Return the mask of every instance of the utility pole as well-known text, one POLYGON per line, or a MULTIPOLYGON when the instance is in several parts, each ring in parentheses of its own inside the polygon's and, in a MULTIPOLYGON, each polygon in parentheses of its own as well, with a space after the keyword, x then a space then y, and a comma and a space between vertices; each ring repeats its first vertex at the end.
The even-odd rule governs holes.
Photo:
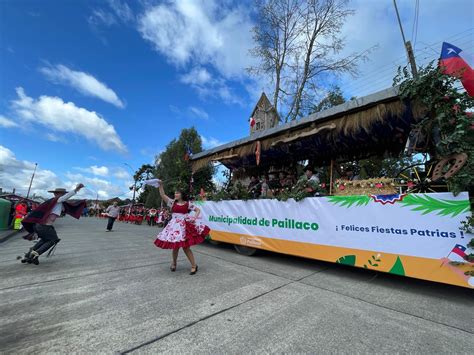
POLYGON ((414 55, 413 49, 410 41, 406 41, 406 40, 401 22, 396 0, 393 0, 394 5, 399 25, 403 41, 407 54, 408 60, 410 64, 413 77, 417 77, 417 68, 414 55))
POLYGON ((31 178, 30 182, 29 187, 26 198, 28 199, 29 197, 30 192, 33 180, 35 175, 36 169, 38 164, 36 162, 35 165, 34 171, 31 178))

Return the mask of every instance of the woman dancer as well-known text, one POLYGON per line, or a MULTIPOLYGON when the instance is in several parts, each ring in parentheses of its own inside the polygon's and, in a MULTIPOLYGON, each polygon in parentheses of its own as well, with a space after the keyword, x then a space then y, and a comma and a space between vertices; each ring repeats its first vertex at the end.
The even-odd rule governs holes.
POLYGON ((203 242, 211 229, 197 220, 200 214, 200 210, 191 203, 189 201, 184 191, 179 189, 175 191, 174 199, 169 198, 165 193, 162 183, 159 181, 159 192, 161 197, 171 209, 172 214, 172 218, 166 226, 157 236, 155 243, 156 246, 163 249, 172 249, 172 263, 169 269, 173 272, 176 271, 179 248, 182 248, 192 266, 190 275, 194 275, 198 270, 193 254, 190 248, 193 245, 199 244, 203 242), (193 217, 188 213, 194 212, 193 217))

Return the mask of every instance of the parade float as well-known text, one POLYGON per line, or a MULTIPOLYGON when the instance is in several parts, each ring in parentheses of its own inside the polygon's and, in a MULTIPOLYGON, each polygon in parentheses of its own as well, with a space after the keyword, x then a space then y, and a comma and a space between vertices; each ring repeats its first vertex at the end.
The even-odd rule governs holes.
POLYGON ((474 274, 471 206, 468 189, 472 189, 473 163, 469 158, 473 150, 471 113, 467 112, 472 105, 472 99, 465 94, 453 89, 452 81, 431 68, 415 83, 411 80, 402 81, 401 85, 364 97, 359 98, 299 120, 280 125, 270 124, 275 120, 266 100, 260 100, 252 114, 253 125, 250 136, 197 154, 192 157, 192 168, 196 171, 210 164, 220 163, 236 174, 263 175, 276 166, 292 166, 297 162, 305 162, 324 170, 328 181, 321 181, 316 197, 309 197, 304 191, 288 188, 280 192, 279 197, 252 199, 244 193, 239 197, 237 184, 230 186, 226 194, 222 191, 220 197, 200 202, 203 220, 211 229, 210 240, 234 244, 239 252, 249 254, 259 249, 369 269, 399 275, 466 287, 474 288, 474 274), (335 169, 342 164, 372 157, 399 157, 404 154, 423 154, 424 160, 396 175, 351 181, 337 179, 335 169), (255 121, 261 121, 261 130, 255 129, 255 121))

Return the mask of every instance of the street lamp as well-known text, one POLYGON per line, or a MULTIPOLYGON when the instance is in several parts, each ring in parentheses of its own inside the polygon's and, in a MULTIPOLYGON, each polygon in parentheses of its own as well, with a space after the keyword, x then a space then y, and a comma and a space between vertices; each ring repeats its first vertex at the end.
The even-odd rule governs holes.
MULTIPOLYGON (((132 202, 129 209, 129 215, 131 215, 131 211, 132 207, 133 206, 135 202, 135 198, 136 188, 137 181, 134 177, 134 182, 133 193, 132 202)), ((133 168, 127 163, 123 163, 128 167, 129 167, 132 172, 133 176, 134 175, 134 171, 133 168)))

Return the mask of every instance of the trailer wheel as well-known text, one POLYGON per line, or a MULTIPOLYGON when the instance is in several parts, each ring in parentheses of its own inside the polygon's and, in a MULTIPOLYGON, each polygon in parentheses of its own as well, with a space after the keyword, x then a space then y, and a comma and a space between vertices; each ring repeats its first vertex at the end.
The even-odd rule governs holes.
POLYGON ((243 255, 248 256, 252 256, 256 254, 257 253, 257 249, 253 248, 251 248, 239 245, 234 245, 235 250, 240 254, 243 255))

